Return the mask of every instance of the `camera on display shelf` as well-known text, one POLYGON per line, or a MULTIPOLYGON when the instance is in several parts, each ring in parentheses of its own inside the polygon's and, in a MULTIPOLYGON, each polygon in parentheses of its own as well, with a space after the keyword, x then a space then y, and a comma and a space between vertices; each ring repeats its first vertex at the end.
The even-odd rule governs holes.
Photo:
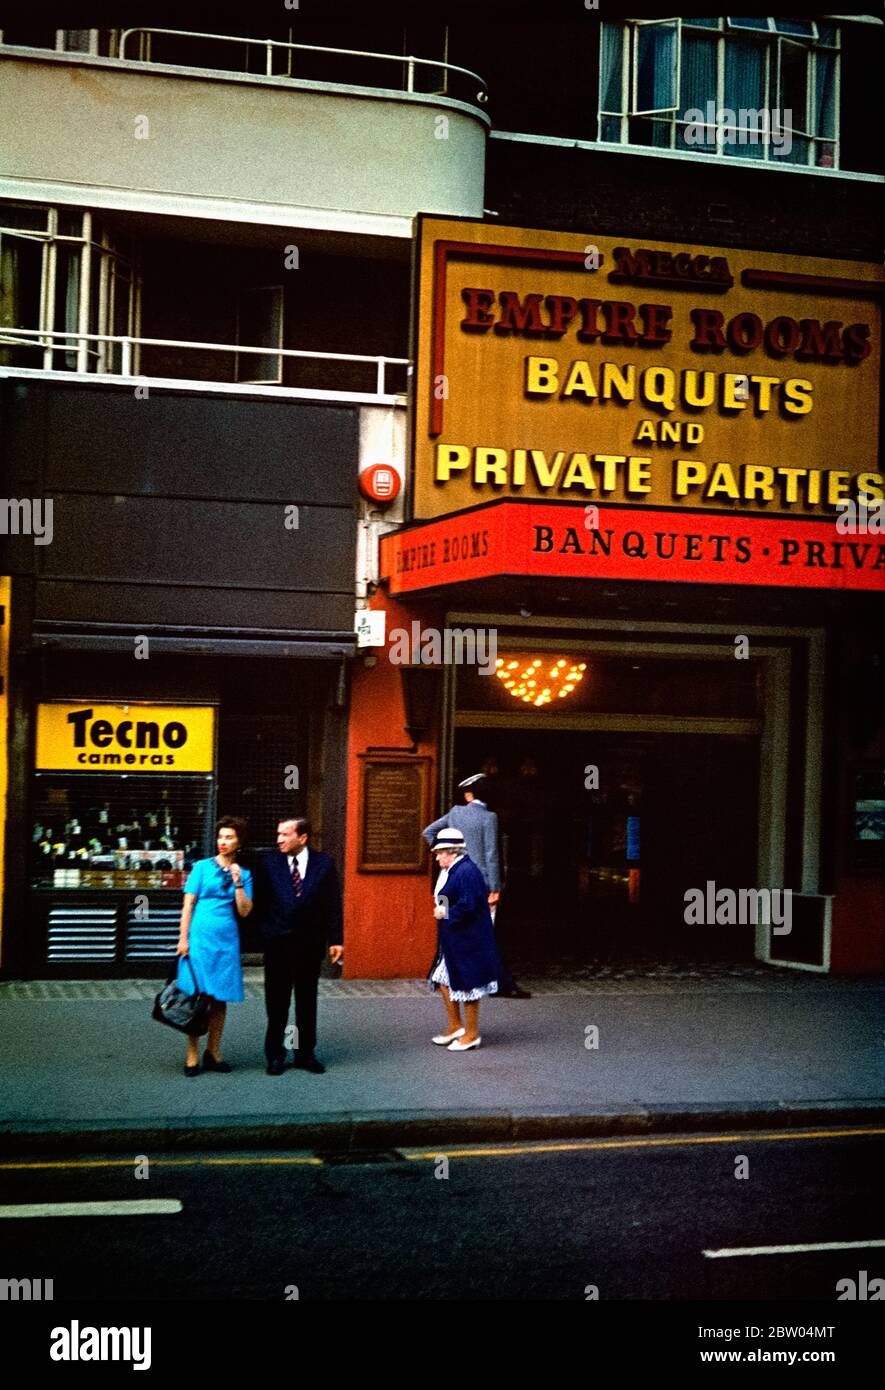
MULTIPOLYGON (((182 889, 197 844, 183 841, 168 804, 145 810, 131 807, 121 813, 107 802, 72 810, 67 793, 60 801, 57 814, 47 818, 45 806, 32 831, 35 878, 48 886, 69 888, 130 889, 182 889)), ((52 806, 52 792, 47 805, 52 806)))

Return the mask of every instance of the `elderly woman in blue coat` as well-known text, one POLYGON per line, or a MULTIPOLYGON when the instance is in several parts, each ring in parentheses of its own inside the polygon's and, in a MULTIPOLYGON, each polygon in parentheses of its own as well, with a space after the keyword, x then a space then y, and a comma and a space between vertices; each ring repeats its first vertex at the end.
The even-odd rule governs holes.
POLYGON ((480 1047, 479 1004, 482 997, 498 992, 499 965, 495 947, 493 925, 488 903, 488 889, 482 874, 466 853, 464 836, 459 829, 438 830, 431 848, 442 871, 434 888, 435 905, 434 915, 438 923, 438 951, 428 979, 442 992, 447 1012, 446 1032, 433 1037, 433 1043, 456 1053, 480 1047), (464 1004, 464 1023, 459 1009, 464 1004))

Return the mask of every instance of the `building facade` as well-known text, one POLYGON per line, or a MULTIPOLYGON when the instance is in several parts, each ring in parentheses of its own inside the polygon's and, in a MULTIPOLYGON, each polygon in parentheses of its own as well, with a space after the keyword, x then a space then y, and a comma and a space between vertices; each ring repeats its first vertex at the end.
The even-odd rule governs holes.
POLYGON ((879 155, 867 115, 882 26, 862 18, 610 20, 590 12, 578 23, 545 25, 542 71, 532 25, 486 26, 476 17, 341 31, 291 16, 257 35, 174 30, 2 31, 0 123, 10 133, 0 170, 0 428, 8 483, 4 611, 7 812, 1 969, 15 974, 142 973, 169 959, 186 863, 209 850, 215 813, 247 814, 254 847, 271 843, 276 816, 296 805, 343 871, 347 975, 412 976, 427 969, 435 938, 421 828, 447 806, 459 777, 487 768, 507 863, 501 922, 516 958, 539 969, 613 958, 775 960, 801 968, 866 973, 885 968, 881 538, 879 155), (688 921, 687 891, 791 891, 790 931, 729 916, 688 921))

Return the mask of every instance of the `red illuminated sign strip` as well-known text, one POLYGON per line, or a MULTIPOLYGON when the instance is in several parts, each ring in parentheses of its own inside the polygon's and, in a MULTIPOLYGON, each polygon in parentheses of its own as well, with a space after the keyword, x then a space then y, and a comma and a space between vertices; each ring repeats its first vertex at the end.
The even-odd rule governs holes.
POLYGON ((382 571, 395 595, 501 575, 561 577, 857 590, 885 590, 885 546, 881 535, 837 533, 834 520, 775 517, 600 506, 598 531, 587 529, 585 507, 542 503, 501 503, 464 512, 387 536, 382 541, 382 571))

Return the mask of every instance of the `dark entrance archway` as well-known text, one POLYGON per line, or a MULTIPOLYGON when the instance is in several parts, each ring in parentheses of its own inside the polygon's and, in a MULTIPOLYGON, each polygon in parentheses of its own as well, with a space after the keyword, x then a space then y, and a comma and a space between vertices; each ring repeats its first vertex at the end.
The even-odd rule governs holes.
POLYGON ((685 921, 685 892, 713 880, 718 887, 749 887, 756 883, 759 746, 757 737, 693 733, 620 733, 595 731, 461 728, 455 735, 455 764, 460 776, 492 764, 488 800, 500 819, 507 882, 499 909, 502 934, 516 969, 536 974, 617 962, 642 964, 695 961, 751 962, 753 958, 754 926, 688 926, 685 921))

